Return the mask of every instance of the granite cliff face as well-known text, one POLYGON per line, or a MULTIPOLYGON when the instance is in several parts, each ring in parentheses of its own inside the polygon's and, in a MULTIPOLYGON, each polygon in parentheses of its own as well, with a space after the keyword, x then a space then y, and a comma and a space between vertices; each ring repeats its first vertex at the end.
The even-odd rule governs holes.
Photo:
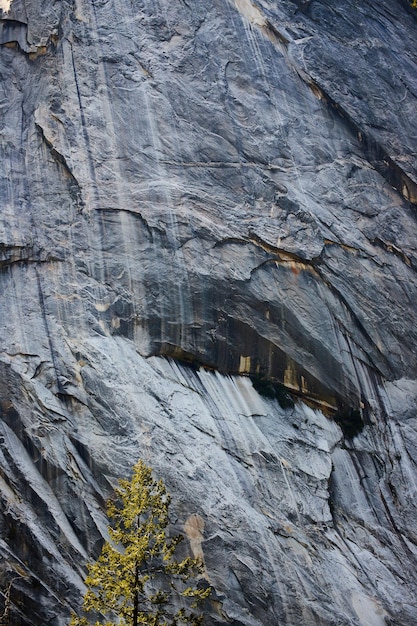
POLYGON ((213 0, 15 0, 2 3, 0 63, 1 210, 0 233, 0 554, 0 581, 3 594, 11 580, 11 624, 63 626, 80 602, 86 560, 97 555, 106 524, 102 506, 116 482, 141 456, 165 479, 174 501, 174 526, 189 536, 189 550, 204 557, 207 578, 215 590, 208 624, 307 626, 411 626, 417 622, 416 581, 417 541, 416 480, 417 438, 416 259, 416 202, 417 18, 405 0, 299 0, 213 0), (247 374, 285 385, 296 403, 288 408, 258 394, 247 374))

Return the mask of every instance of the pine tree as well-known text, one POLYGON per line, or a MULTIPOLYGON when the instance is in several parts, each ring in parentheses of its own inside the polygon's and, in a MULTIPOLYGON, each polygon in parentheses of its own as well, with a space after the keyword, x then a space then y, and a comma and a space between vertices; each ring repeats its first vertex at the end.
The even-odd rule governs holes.
POLYGON ((197 586, 197 579, 202 577, 202 565, 200 560, 189 558, 179 561, 175 559, 174 553, 183 536, 178 535, 168 539, 169 507, 171 499, 162 480, 158 481, 153 480, 151 468, 141 461, 134 466, 132 480, 119 480, 119 487, 115 491, 117 499, 108 503, 107 511, 111 524, 108 529, 109 539, 104 545, 97 562, 88 566, 88 575, 85 581, 87 589, 82 606, 84 617, 72 616, 70 626, 87 626, 93 623, 97 626, 136 626, 143 624, 158 626, 189 624, 196 626, 202 624, 204 618, 195 611, 199 603, 210 595, 210 586, 197 586), (96 621, 99 615, 107 616, 108 621, 96 621), (85 615, 92 612, 94 616, 92 620, 85 615))

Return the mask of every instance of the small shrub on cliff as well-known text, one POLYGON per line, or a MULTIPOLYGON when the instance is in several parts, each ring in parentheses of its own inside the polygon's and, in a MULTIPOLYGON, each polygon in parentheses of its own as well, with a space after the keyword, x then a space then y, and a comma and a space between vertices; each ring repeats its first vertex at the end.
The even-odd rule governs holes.
POLYGON ((283 384, 271 380, 261 373, 250 374, 250 376, 253 386, 260 395, 277 400, 280 405, 283 409, 294 407, 294 401, 283 384))
POLYGON ((175 550, 183 537, 178 535, 168 539, 167 532, 170 497, 163 482, 152 479, 152 470, 140 461, 134 466, 132 480, 120 480, 116 492, 117 500, 108 504, 108 515, 112 523, 108 529, 110 540, 104 544, 101 554, 96 563, 88 566, 88 575, 85 581, 87 588, 82 607, 84 615, 80 617, 73 615, 69 626, 87 626, 91 624, 109 626, 136 626, 143 624, 158 626, 189 624, 196 626, 203 623, 203 616, 196 611, 198 604, 210 594, 210 588, 201 577, 202 566, 199 560, 189 558, 179 561, 174 558, 175 550), (101 615, 108 617, 105 621, 95 619, 101 615), (197 582, 198 577, 205 584, 201 586, 197 582))
POLYGON ((364 426, 364 422, 360 410, 349 408, 351 409, 346 409, 340 410, 334 415, 334 419, 338 424, 341 428, 345 437, 349 439, 352 439, 359 434, 363 430, 364 426))

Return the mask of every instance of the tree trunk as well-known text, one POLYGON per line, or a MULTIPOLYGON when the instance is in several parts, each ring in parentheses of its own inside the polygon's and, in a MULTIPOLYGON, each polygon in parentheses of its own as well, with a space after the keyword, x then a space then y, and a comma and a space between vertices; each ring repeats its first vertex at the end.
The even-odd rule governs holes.
POLYGON ((138 588, 139 572, 139 568, 136 564, 135 571, 135 582, 133 594, 133 607, 132 626, 137 626, 138 624, 138 615, 139 605, 138 588))

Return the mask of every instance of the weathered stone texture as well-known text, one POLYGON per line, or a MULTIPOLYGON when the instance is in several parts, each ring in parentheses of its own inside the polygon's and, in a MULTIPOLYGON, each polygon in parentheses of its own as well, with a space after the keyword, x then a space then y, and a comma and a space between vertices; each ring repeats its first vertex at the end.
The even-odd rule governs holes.
POLYGON ((73 0, 14 0, 0 23, 0 136, 2 177, 0 183, 0 442, 0 551, 5 560, 0 573, 3 590, 13 576, 13 624, 64 624, 80 600, 85 560, 98 552, 105 523, 102 503, 139 456, 147 460, 172 491, 178 530, 197 514, 204 525, 201 543, 208 577, 216 591, 209 623, 244 625, 409 626, 417 622, 415 593, 416 527, 416 288, 417 20, 406 0, 311 0, 304 2, 261 0, 73 0), (294 408, 282 409, 276 401, 260 398, 246 374, 257 372, 286 386, 298 400, 294 408), (351 441, 337 424, 360 411, 364 430, 351 441))

